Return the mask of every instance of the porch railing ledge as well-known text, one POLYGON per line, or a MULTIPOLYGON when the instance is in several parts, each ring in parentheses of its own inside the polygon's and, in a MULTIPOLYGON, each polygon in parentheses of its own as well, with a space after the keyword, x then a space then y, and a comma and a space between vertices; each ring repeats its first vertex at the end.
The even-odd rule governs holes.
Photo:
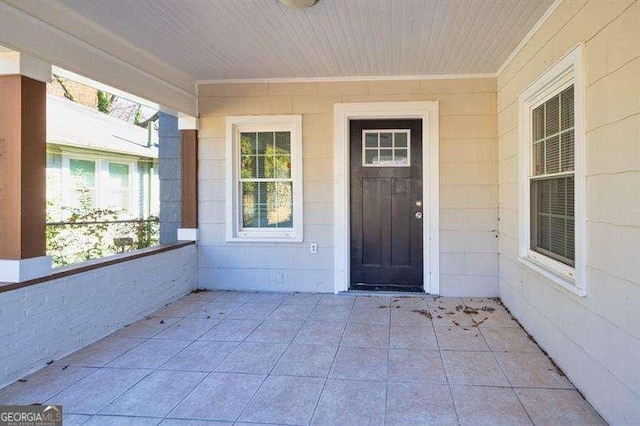
POLYGON ((6 283, 0 282, 0 293, 35 285, 61 278, 93 270, 161 253, 196 244, 194 241, 179 241, 174 243, 162 244, 151 247, 113 255, 106 257, 56 268, 48 275, 34 279, 16 283, 6 283))

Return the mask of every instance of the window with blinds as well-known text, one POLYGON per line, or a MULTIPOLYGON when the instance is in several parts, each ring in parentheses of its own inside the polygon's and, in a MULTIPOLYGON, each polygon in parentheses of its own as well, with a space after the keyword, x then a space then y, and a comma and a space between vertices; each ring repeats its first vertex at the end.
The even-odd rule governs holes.
POLYGON ((291 132, 287 131, 279 132, 241 132, 240 137, 240 176, 241 194, 242 228, 293 228, 293 180, 291 172, 291 132))
POLYGON ((227 241, 242 241, 299 242, 303 240, 302 163, 302 115, 272 115, 270 116, 230 116, 226 118, 227 134, 227 202, 227 241))
POLYGON ((572 85, 532 110, 531 122, 532 136, 532 172, 530 178, 530 199, 531 214, 530 225, 530 249, 572 267, 575 266, 575 175, 574 86, 572 85))

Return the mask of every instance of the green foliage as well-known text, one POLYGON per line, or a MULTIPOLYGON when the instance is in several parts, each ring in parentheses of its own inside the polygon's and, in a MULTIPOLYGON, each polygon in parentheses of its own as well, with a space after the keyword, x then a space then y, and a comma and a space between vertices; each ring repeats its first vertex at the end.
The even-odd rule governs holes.
POLYGON ((138 105, 134 115, 134 124, 138 126, 142 126, 144 121, 144 118, 142 114, 142 110, 140 105, 138 105))
MULTIPOLYGON (((117 210, 93 207, 90 190, 82 189, 79 195, 79 207, 71 208, 62 207, 61 210, 68 215, 64 223, 52 224, 52 218, 48 213, 46 233, 47 254, 51 256, 56 267, 99 258, 114 254, 148 247, 158 244, 159 222, 154 216, 146 220, 137 220, 113 223, 120 220, 123 212, 117 210)), ((48 211, 55 211, 54 203, 48 202, 48 211)))
POLYGON ((108 93, 98 90, 97 93, 97 107, 99 111, 108 114, 112 113, 111 112, 113 100, 113 96, 108 93))

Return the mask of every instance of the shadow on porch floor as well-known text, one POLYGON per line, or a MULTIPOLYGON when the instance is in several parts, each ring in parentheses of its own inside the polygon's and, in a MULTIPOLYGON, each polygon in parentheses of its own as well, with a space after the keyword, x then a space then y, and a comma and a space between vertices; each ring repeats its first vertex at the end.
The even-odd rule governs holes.
POLYGON ((63 404, 64 424, 155 425, 268 423, 273 424, 514 424, 603 424, 603 420, 496 300, 483 299, 297 294, 228 292, 195 292, 151 315, 1 390, 0 404, 63 404))

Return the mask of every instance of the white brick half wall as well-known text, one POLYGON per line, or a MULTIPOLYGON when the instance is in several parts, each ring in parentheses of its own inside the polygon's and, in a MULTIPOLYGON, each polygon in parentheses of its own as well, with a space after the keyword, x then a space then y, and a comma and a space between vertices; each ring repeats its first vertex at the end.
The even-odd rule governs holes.
POLYGON ((166 304, 188 293, 195 288, 196 257, 195 244, 103 267, 30 286, 0 293, 0 388, 46 365, 49 361, 59 359, 157 310, 166 304))

